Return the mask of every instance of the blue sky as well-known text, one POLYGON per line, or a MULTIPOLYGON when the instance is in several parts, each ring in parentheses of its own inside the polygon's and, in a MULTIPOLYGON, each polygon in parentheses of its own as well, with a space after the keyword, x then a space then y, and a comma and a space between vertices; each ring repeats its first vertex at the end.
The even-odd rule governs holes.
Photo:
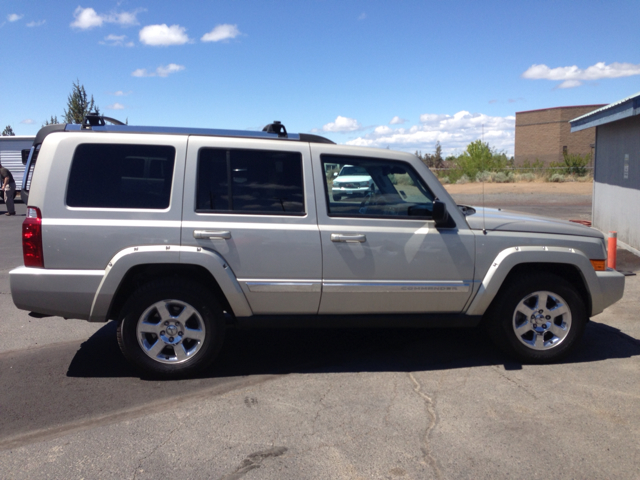
POLYGON ((260 129, 272 120, 281 120, 290 132, 314 132, 337 142, 410 151, 432 152, 438 140, 446 153, 462 152, 466 144, 481 137, 497 148, 513 154, 515 112, 559 106, 610 103, 640 91, 640 1, 627 1, 379 1, 289 0, 181 1, 3 1, 0 10, 0 128, 10 124, 18 135, 33 135, 52 114, 61 118, 74 80, 84 85, 104 114, 140 125, 243 129, 260 129))

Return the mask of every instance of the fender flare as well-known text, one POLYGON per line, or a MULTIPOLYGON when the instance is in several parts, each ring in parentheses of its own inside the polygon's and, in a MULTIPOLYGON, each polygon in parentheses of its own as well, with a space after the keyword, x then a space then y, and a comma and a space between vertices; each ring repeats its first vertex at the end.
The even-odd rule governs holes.
POLYGON ((590 316, 596 315, 604 310, 600 283, 590 261, 584 253, 572 248, 560 247, 523 246, 525 247, 511 247, 500 252, 491 264, 476 294, 467 310, 467 315, 483 315, 501 288, 507 276, 515 266, 528 263, 544 264, 549 263, 570 265, 578 269, 583 279, 587 290, 591 298, 591 309, 590 316))
POLYGON ((204 268, 209 271, 220 287, 236 316, 251 316, 252 312, 244 294, 232 270, 225 260, 216 252, 199 247, 184 247, 172 245, 163 245, 159 246, 143 246, 126 248, 117 253, 109 262, 101 282, 94 297, 89 318, 89 322, 103 322, 107 320, 107 315, 113 299, 122 280, 130 269, 138 265, 151 264, 172 264, 195 265, 204 268))

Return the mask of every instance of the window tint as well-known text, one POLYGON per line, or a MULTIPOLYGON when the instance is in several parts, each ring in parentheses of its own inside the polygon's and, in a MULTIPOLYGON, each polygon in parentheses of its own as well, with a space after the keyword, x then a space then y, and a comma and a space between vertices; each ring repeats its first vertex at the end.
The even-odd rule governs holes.
POLYGON ((321 158, 325 175, 325 184, 329 216, 395 217, 414 217, 430 218, 435 197, 410 165, 403 162, 362 157, 344 157, 322 154, 321 158))
POLYGON ((304 214, 304 199, 302 165, 302 159, 300 153, 255 150, 203 148, 199 151, 196 212, 226 212, 268 214, 304 214))
POLYGON ((145 209, 164 209, 169 207, 175 157, 175 148, 170 146, 88 144, 87 144, 77 146, 72 162, 67 193, 67 206, 75 207, 145 209))

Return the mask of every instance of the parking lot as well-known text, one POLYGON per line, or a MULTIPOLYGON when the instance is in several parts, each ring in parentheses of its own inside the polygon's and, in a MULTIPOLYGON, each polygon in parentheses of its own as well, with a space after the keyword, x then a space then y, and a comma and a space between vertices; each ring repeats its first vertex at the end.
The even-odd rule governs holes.
MULTIPOLYGON (((283 479, 566 478, 639 478, 640 424, 640 324, 637 317, 640 283, 637 276, 627 276, 624 299, 590 321, 580 348, 560 364, 537 366, 517 364, 496 350, 481 330, 258 330, 230 331, 218 361, 198 379, 167 382, 141 380, 125 363, 115 340, 115 325, 54 318, 36 319, 14 307, 9 290, 8 271, 22 263, 20 230, 26 206, 17 203, 17 217, 0 216, 0 416, 0 470, 3 478, 84 478, 283 479)), ((590 198, 587 185, 575 194, 511 191, 485 192, 484 204, 572 219, 590 218, 590 198)), ((640 272, 640 258, 619 249, 618 270, 640 272)), ((452 192, 459 203, 478 204, 478 191, 452 192)))

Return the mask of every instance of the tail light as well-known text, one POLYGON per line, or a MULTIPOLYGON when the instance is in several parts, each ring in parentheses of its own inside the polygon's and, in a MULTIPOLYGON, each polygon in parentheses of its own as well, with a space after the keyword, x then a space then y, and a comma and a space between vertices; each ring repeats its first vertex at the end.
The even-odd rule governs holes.
POLYGON ((41 211, 36 207, 27 207, 27 214, 22 226, 22 234, 23 256, 25 266, 29 267, 44 268, 44 262, 42 242, 42 218, 41 211))

